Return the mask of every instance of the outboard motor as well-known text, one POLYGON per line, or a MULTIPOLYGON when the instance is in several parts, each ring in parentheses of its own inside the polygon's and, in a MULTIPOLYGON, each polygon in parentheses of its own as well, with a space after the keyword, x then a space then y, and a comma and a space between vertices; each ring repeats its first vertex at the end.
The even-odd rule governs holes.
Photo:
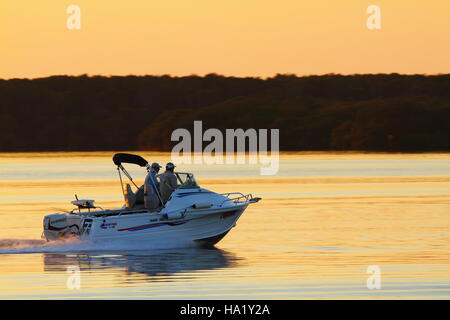
POLYGON ((81 217, 75 214, 71 215, 67 214, 52 214, 44 217, 43 225, 44 229, 43 236, 48 240, 56 240, 68 238, 79 235, 79 231, 80 227, 81 217))

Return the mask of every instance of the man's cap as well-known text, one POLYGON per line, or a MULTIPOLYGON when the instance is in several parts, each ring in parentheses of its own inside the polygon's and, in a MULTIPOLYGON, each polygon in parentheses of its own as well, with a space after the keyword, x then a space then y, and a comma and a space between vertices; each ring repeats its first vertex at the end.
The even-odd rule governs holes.
POLYGON ((176 167, 172 162, 168 162, 166 165, 167 170, 168 169, 172 169, 176 167))
POLYGON ((151 167, 154 168, 161 168, 161 167, 158 163, 154 162, 155 163, 152 163, 151 167))

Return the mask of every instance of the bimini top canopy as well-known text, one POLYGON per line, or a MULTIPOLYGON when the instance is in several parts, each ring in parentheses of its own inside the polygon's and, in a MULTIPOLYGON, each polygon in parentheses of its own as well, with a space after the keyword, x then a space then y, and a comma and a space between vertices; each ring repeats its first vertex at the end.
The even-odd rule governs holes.
POLYGON ((136 164, 142 167, 146 166, 148 164, 147 160, 146 160, 140 156, 132 154, 124 153, 118 153, 113 156, 113 161, 115 165, 119 166, 123 163, 129 163, 136 164))

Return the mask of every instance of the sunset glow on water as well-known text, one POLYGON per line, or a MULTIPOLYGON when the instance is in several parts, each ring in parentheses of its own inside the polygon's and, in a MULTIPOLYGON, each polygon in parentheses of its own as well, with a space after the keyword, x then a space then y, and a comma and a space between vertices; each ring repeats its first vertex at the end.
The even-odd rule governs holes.
MULTIPOLYGON (((43 215, 71 210, 75 193, 82 199, 95 199, 97 205, 107 208, 118 208, 124 204, 115 167, 111 160, 113 152, 72 153, 0 153, 0 294, 1 299, 72 298, 218 299, 293 299, 450 298, 450 154, 281 153, 279 173, 274 176, 260 176, 258 165, 179 165, 176 170, 193 172, 200 186, 216 192, 235 192, 250 193, 264 199, 247 209, 233 230, 213 249, 180 248, 169 241, 152 244, 117 247, 104 244, 91 246, 76 242, 46 244, 40 239, 43 215), (68 267, 75 265, 81 269, 81 289, 69 290, 66 285, 68 267), (381 271, 381 289, 368 290, 368 266, 378 266, 381 271)), ((151 162, 170 162, 170 154, 141 152, 142 156, 151 162)), ((129 170, 139 184, 145 177, 145 169, 130 166, 129 170)))

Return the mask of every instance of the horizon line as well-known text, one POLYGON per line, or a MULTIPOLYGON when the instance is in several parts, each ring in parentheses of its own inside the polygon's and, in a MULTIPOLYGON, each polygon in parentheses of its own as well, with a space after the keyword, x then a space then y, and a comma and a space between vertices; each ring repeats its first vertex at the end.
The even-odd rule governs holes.
POLYGON ((385 75, 415 76, 421 76, 430 77, 450 75, 450 73, 404 73, 392 72, 388 73, 384 72, 376 73, 336 73, 308 74, 301 75, 294 73, 275 73, 274 75, 265 77, 248 75, 246 76, 226 75, 214 72, 211 72, 201 75, 194 73, 183 75, 161 74, 94 74, 84 73, 76 75, 74 74, 56 74, 44 76, 32 77, 16 77, 6 78, 0 77, 0 81, 19 80, 36 80, 57 77, 83 77, 92 78, 101 77, 105 78, 124 77, 158 77, 181 78, 195 77, 204 78, 210 76, 214 76, 228 78, 238 78, 243 79, 247 78, 265 80, 272 79, 280 76, 302 78, 328 76, 352 76, 385 75))

